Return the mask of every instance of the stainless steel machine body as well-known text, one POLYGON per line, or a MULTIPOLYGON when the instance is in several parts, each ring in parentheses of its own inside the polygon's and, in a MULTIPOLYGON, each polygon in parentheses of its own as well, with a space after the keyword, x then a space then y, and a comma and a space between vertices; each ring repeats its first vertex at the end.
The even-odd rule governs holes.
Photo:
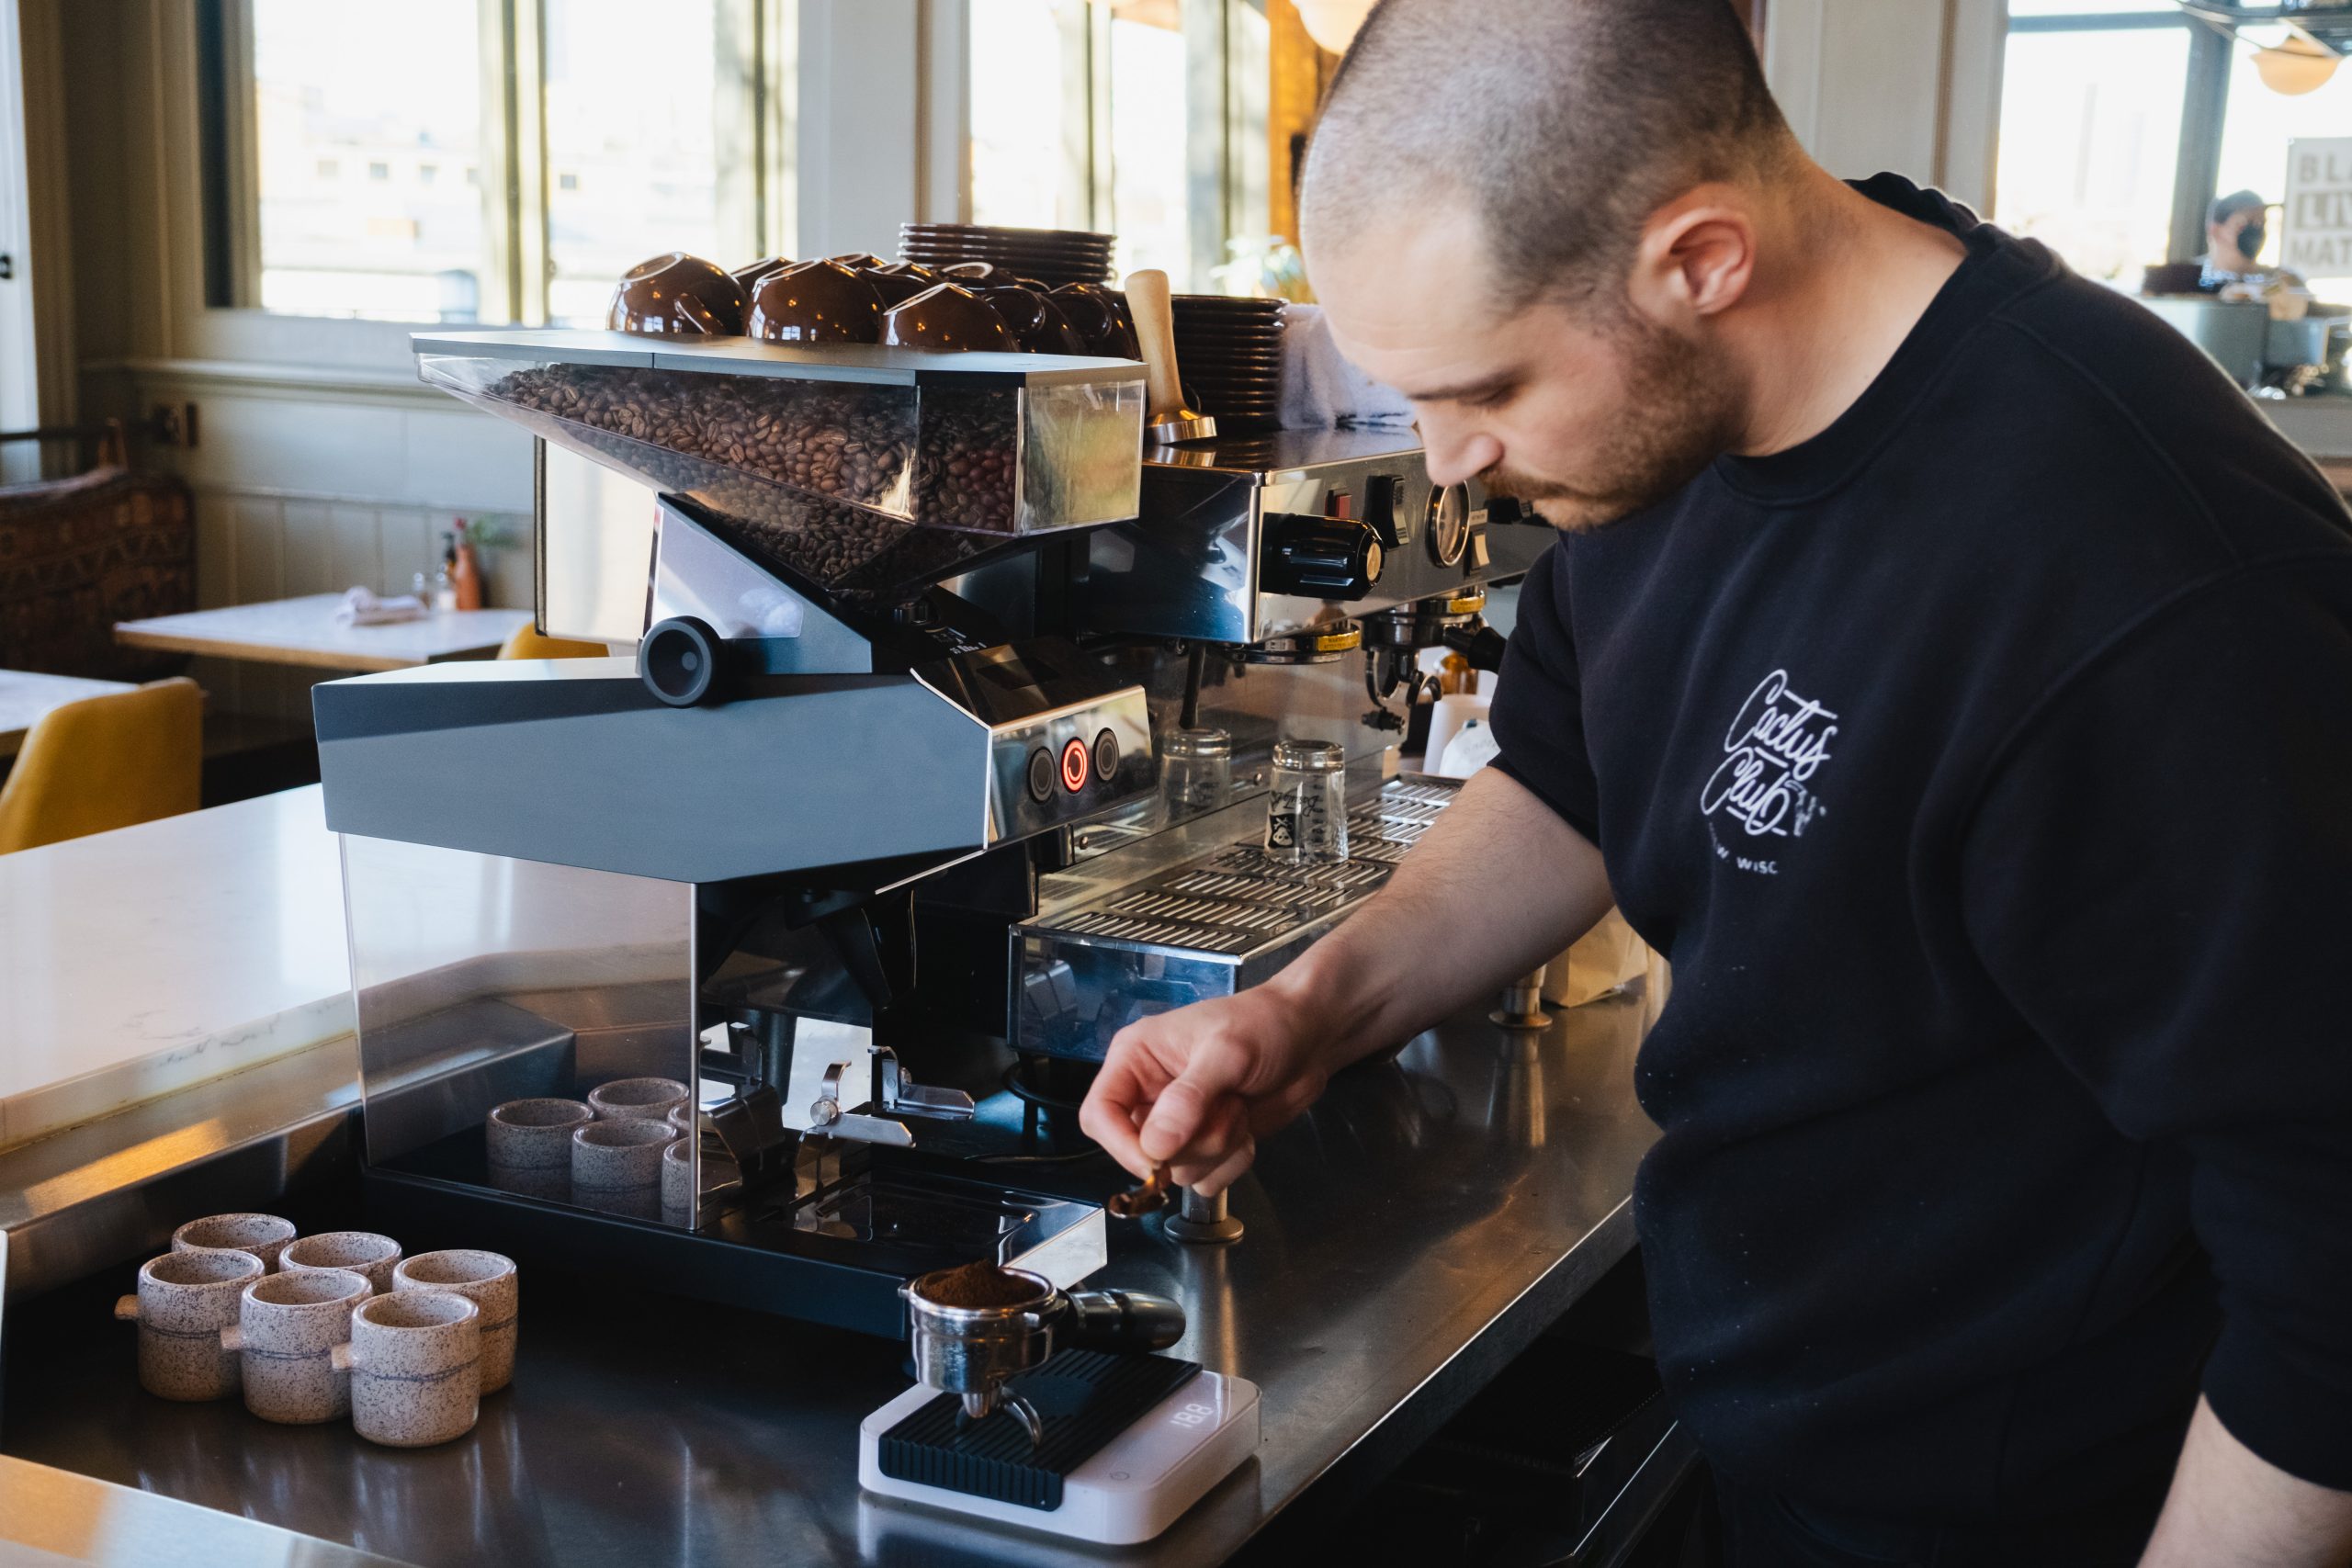
POLYGON ((984 1256, 1069 1287, 1105 1257, 1102 1197, 1117 1174, 1076 1159, 1067 1087, 1037 1089, 1053 1059, 1082 1071, 1125 1018, 1250 983, 1280 966, 1379 886, 1451 788, 1392 776, 1403 716, 1389 705, 1417 649, 1475 624, 1486 584, 1532 565, 1550 531, 1506 525, 1465 491, 1431 492, 1416 450, 1399 435, 1287 435, 1139 457, 1140 367, 1018 356, 668 347, 598 333, 423 335, 424 376, 544 439, 537 530, 543 630, 643 643, 639 658, 444 666, 323 684, 315 697, 329 825, 342 835, 360 1032, 369 1201, 385 1217, 515 1253, 625 1256, 692 1293, 888 1335, 903 1331, 905 1280, 984 1256), (487 1113, 513 1099, 571 1098, 623 1077, 676 1079, 689 1097, 664 1167, 567 1184, 557 1152, 526 1173, 485 1136, 487 1113), (1271 748, 1291 738, 1336 741, 1348 752, 1353 859, 1292 877, 1250 861, 1271 748), (1171 799, 1156 769, 1161 738, 1179 728, 1218 733, 1219 789, 1171 799), (972 1109, 1008 1082, 1044 1109, 1018 1136, 972 1109), (677 646, 710 664, 692 692, 664 689, 662 660, 677 646))

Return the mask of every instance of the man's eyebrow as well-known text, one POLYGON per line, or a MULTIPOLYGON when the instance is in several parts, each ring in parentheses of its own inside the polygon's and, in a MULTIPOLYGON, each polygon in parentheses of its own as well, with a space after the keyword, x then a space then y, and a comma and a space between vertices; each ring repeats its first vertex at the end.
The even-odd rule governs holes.
POLYGON ((1514 387, 1521 378, 1519 372, 1512 371, 1487 377, 1479 380, 1424 390, 1398 389, 1410 400, 1419 402, 1476 401, 1497 395, 1514 387))

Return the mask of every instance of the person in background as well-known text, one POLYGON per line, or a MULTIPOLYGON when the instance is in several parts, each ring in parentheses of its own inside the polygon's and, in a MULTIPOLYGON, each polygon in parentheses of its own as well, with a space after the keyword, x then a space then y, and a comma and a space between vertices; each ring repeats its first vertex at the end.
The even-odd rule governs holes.
POLYGON ((1263 986, 1136 1022, 1115 1036, 1080 1121, 1127 1168, 1219 1192, 1339 1070, 1490 997, 1617 908, 1673 965, 1673 994, 1639 1052, 1634 1087, 1661 1132, 1634 1192, 1660 1378, 1714 1472, 1736 1568, 2341 1568, 2352 1556, 2352 517, 2317 470, 2192 344, 2140 306, 1899 175, 1839 181, 1799 146, 1726 0, 1384 0, 1339 70, 1311 149, 1301 202, 1305 256, 1339 347, 1415 404, 1430 477, 1530 501, 1558 539, 1525 579, 1491 721, 1498 747, 1374 899, 1263 986))
POLYGON ((2305 282, 2290 270, 2263 265, 2258 259, 2268 239, 2267 216, 2270 207, 2257 192, 2242 190, 2218 198, 2210 206, 2206 228, 2208 250, 2199 260, 2203 269, 2199 288, 2207 292, 2217 292, 2233 284, 2247 284, 2266 288, 2274 285, 2301 288, 2305 282))

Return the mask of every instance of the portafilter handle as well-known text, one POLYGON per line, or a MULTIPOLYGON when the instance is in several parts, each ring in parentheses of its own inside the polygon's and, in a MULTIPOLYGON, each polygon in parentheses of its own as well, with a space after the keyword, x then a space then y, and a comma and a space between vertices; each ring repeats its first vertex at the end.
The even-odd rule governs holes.
POLYGON ((1062 1309, 1052 1324, 1056 1348, 1081 1348, 1119 1354, 1144 1353, 1165 1348, 1182 1338, 1187 1327, 1183 1306, 1174 1300, 1145 1292, 1109 1289, 1063 1292, 1062 1309))

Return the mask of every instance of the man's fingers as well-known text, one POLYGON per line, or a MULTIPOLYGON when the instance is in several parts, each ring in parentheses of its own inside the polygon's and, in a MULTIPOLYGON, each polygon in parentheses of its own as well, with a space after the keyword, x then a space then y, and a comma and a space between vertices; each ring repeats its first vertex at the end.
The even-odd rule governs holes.
POLYGON ((1213 1197, 1227 1189, 1244 1174, 1254 1161, 1256 1147, 1254 1141, 1245 1139, 1239 1146, 1212 1167, 1175 1167, 1171 1172, 1180 1184, 1196 1190, 1204 1197, 1213 1197))
POLYGON ((1154 1160, 1167 1161, 1189 1151, 1212 1125, 1211 1117, 1221 1113, 1221 1102, 1238 1092, 1253 1065, 1250 1054, 1230 1039, 1220 1035, 1198 1041, 1180 1077, 1161 1089, 1139 1133, 1142 1152, 1154 1160))
POLYGON ((1139 1178, 1148 1177, 1158 1162, 1146 1155, 1138 1141, 1137 1125, 1152 1102, 1149 1089, 1138 1066, 1139 1050, 1115 1043, 1080 1110, 1081 1131, 1102 1146, 1124 1167, 1139 1178))

